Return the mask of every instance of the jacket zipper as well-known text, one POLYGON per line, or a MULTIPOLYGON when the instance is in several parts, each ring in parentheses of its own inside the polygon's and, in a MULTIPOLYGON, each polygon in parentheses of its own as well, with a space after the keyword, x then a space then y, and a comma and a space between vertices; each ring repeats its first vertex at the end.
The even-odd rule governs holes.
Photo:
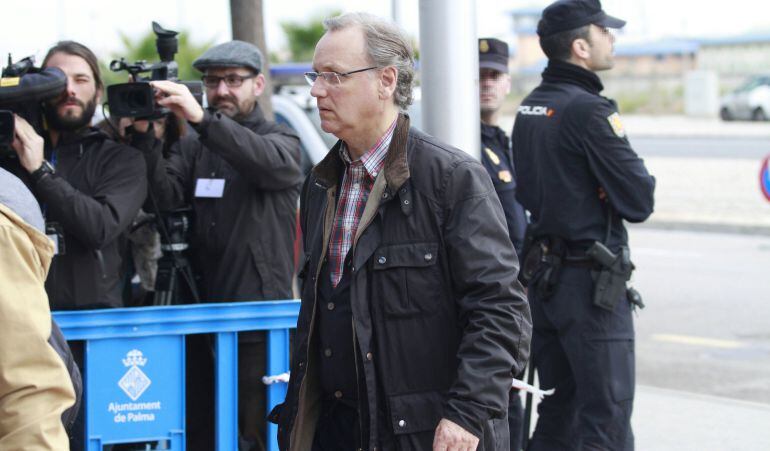
MULTIPOLYGON (((302 381, 298 390, 298 396, 302 393, 302 389, 306 383, 306 377, 309 370, 309 365, 310 341, 313 335, 313 327, 315 318, 317 303, 317 296, 318 280, 322 265, 317 265, 314 278, 313 293, 313 307, 311 315, 311 321, 308 339, 308 345, 306 351, 306 363, 305 374, 302 378, 302 381)), ((322 251, 319 262, 323 262, 327 251, 328 243, 322 246, 322 251)), ((292 431, 288 431, 290 438, 296 425, 297 417, 298 412, 294 414, 294 420, 292 423, 292 431)), ((328 195, 327 195, 327 203, 324 210, 324 223, 329 206, 328 195)), ((298 411, 299 409, 299 403, 303 401, 297 399, 298 411)), ((294 449, 293 445, 290 442, 289 449, 294 449)), ((325 234, 325 230, 321 232, 325 234)), ((322 235, 322 241, 324 238, 322 235)))
MULTIPOLYGON (((358 406, 358 412, 359 434, 360 438, 359 445, 359 451, 363 449, 364 439, 364 432, 362 420, 362 399, 360 387, 359 361, 358 350, 357 345, 356 347, 357 339, 355 324, 355 320, 351 317, 351 323, 353 339, 353 349, 356 379, 357 402, 358 406)), ((368 389, 366 394, 365 392, 366 400, 368 404, 368 389)), ((371 412, 368 413, 371 417, 371 412)), ((351 313, 352 315, 352 308, 351 313)))

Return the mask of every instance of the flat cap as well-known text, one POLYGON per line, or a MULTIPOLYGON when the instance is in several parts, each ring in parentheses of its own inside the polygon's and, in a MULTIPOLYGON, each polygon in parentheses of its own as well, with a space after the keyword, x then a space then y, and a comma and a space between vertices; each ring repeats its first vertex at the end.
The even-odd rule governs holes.
POLYGON ((202 55, 193 62, 193 67, 201 72, 205 72, 208 68, 217 67, 244 67, 249 68, 257 72, 261 72, 263 58, 262 54, 258 48, 252 44, 238 40, 234 40, 229 42, 217 45, 209 49, 202 55))
POLYGON ((509 53, 509 48, 507 43, 498 39, 492 38, 481 38, 479 41, 479 68, 486 68, 495 70, 502 73, 509 73, 508 65, 509 53))
POLYGON ((586 25, 593 24, 604 27, 618 29, 623 27, 626 23, 625 21, 608 15, 603 11, 599 0, 558 0, 545 8, 537 27, 537 34, 541 37, 546 37, 557 33, 582 27, 586 25))

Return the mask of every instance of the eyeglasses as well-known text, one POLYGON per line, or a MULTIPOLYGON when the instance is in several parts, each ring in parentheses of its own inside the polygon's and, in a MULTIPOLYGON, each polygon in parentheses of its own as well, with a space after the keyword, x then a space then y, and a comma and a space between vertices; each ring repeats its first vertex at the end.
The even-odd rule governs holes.
POLYGON ((203 84, 208 88, 217 88, 222 80, 224 80, 226 86, 230 88, 236 88, 242 85, 244 80, 249 79, 256 77, 256 74, 246 76, 242 76, 237 74, 229 74, 223 77, 209 75, 205 75, 201 77, 203 84))
POLYGON ((374 69, 379 69, 378 65, 343 73, 333 72, 308 72, 304 73, 305 80, 312 87, 320 76, 327 84, 334 85, 339 85, 342 81, 342 77, 346 77, 356 73, 367 71, 374 69))

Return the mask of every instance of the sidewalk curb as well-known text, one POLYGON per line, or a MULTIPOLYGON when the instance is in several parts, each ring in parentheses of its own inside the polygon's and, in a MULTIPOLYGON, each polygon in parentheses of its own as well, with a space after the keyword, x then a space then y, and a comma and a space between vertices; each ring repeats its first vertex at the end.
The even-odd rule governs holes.
POLYGON ((694 392, 690 392, 642 384, 636 384, 636 388, 642 390, 647 393, 653 392, 657 394, 702 401, 707 402, 712 402, 722 404, 729 404, 740 407, 770 412, 770 404, 761 403, 734 398, 713 395, 694 392))
POLYGON ((628 224, 629 228, 638 228, 668 230, 682 230, 700 232, 723 233, 746 235, 753 235, 770 236, 770 226, 733 224, 715 223, 706 223, 679 221, 655 221, 637 224, 628 224))

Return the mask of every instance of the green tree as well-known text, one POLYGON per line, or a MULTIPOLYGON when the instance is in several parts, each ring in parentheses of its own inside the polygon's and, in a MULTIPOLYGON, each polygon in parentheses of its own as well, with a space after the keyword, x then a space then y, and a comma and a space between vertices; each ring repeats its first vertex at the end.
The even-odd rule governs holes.
POLYGON ((293 22, 282 22, 281 26, 288 40, 290 54, 293 61, 298 62, 311 61, 314 53, 315 45, 324 33, 323 20, 328 17, 333 17, 342 13, 339 11, 333 11, 326 14, 317 14, 308 21, 303 23, 293 22))
MULTIPOLYGON (((160 61, 156 48, 156 36, 151 30, 136 41, 121 33, 120 37, 124 48, 119 52, 112 54, 110 61, 123 58, 130 64, 142 60, 152 63, 160 61)), ((178 53, 174 56, 179 68, 179 79, 184 80, 199 80, 201 74, 192 67, 192 62, 206 50, 214 44, 213 40, 199 45, 191 42, 189 38, 189 33, 183 31, 178 34, 178 53)), ((108 67, 109 61, 104 61, 101 68, 105 85, 127 82, 127 72, 113 72, 108 67)), ((146 72, 143 76, 150 76, 146 72)))

